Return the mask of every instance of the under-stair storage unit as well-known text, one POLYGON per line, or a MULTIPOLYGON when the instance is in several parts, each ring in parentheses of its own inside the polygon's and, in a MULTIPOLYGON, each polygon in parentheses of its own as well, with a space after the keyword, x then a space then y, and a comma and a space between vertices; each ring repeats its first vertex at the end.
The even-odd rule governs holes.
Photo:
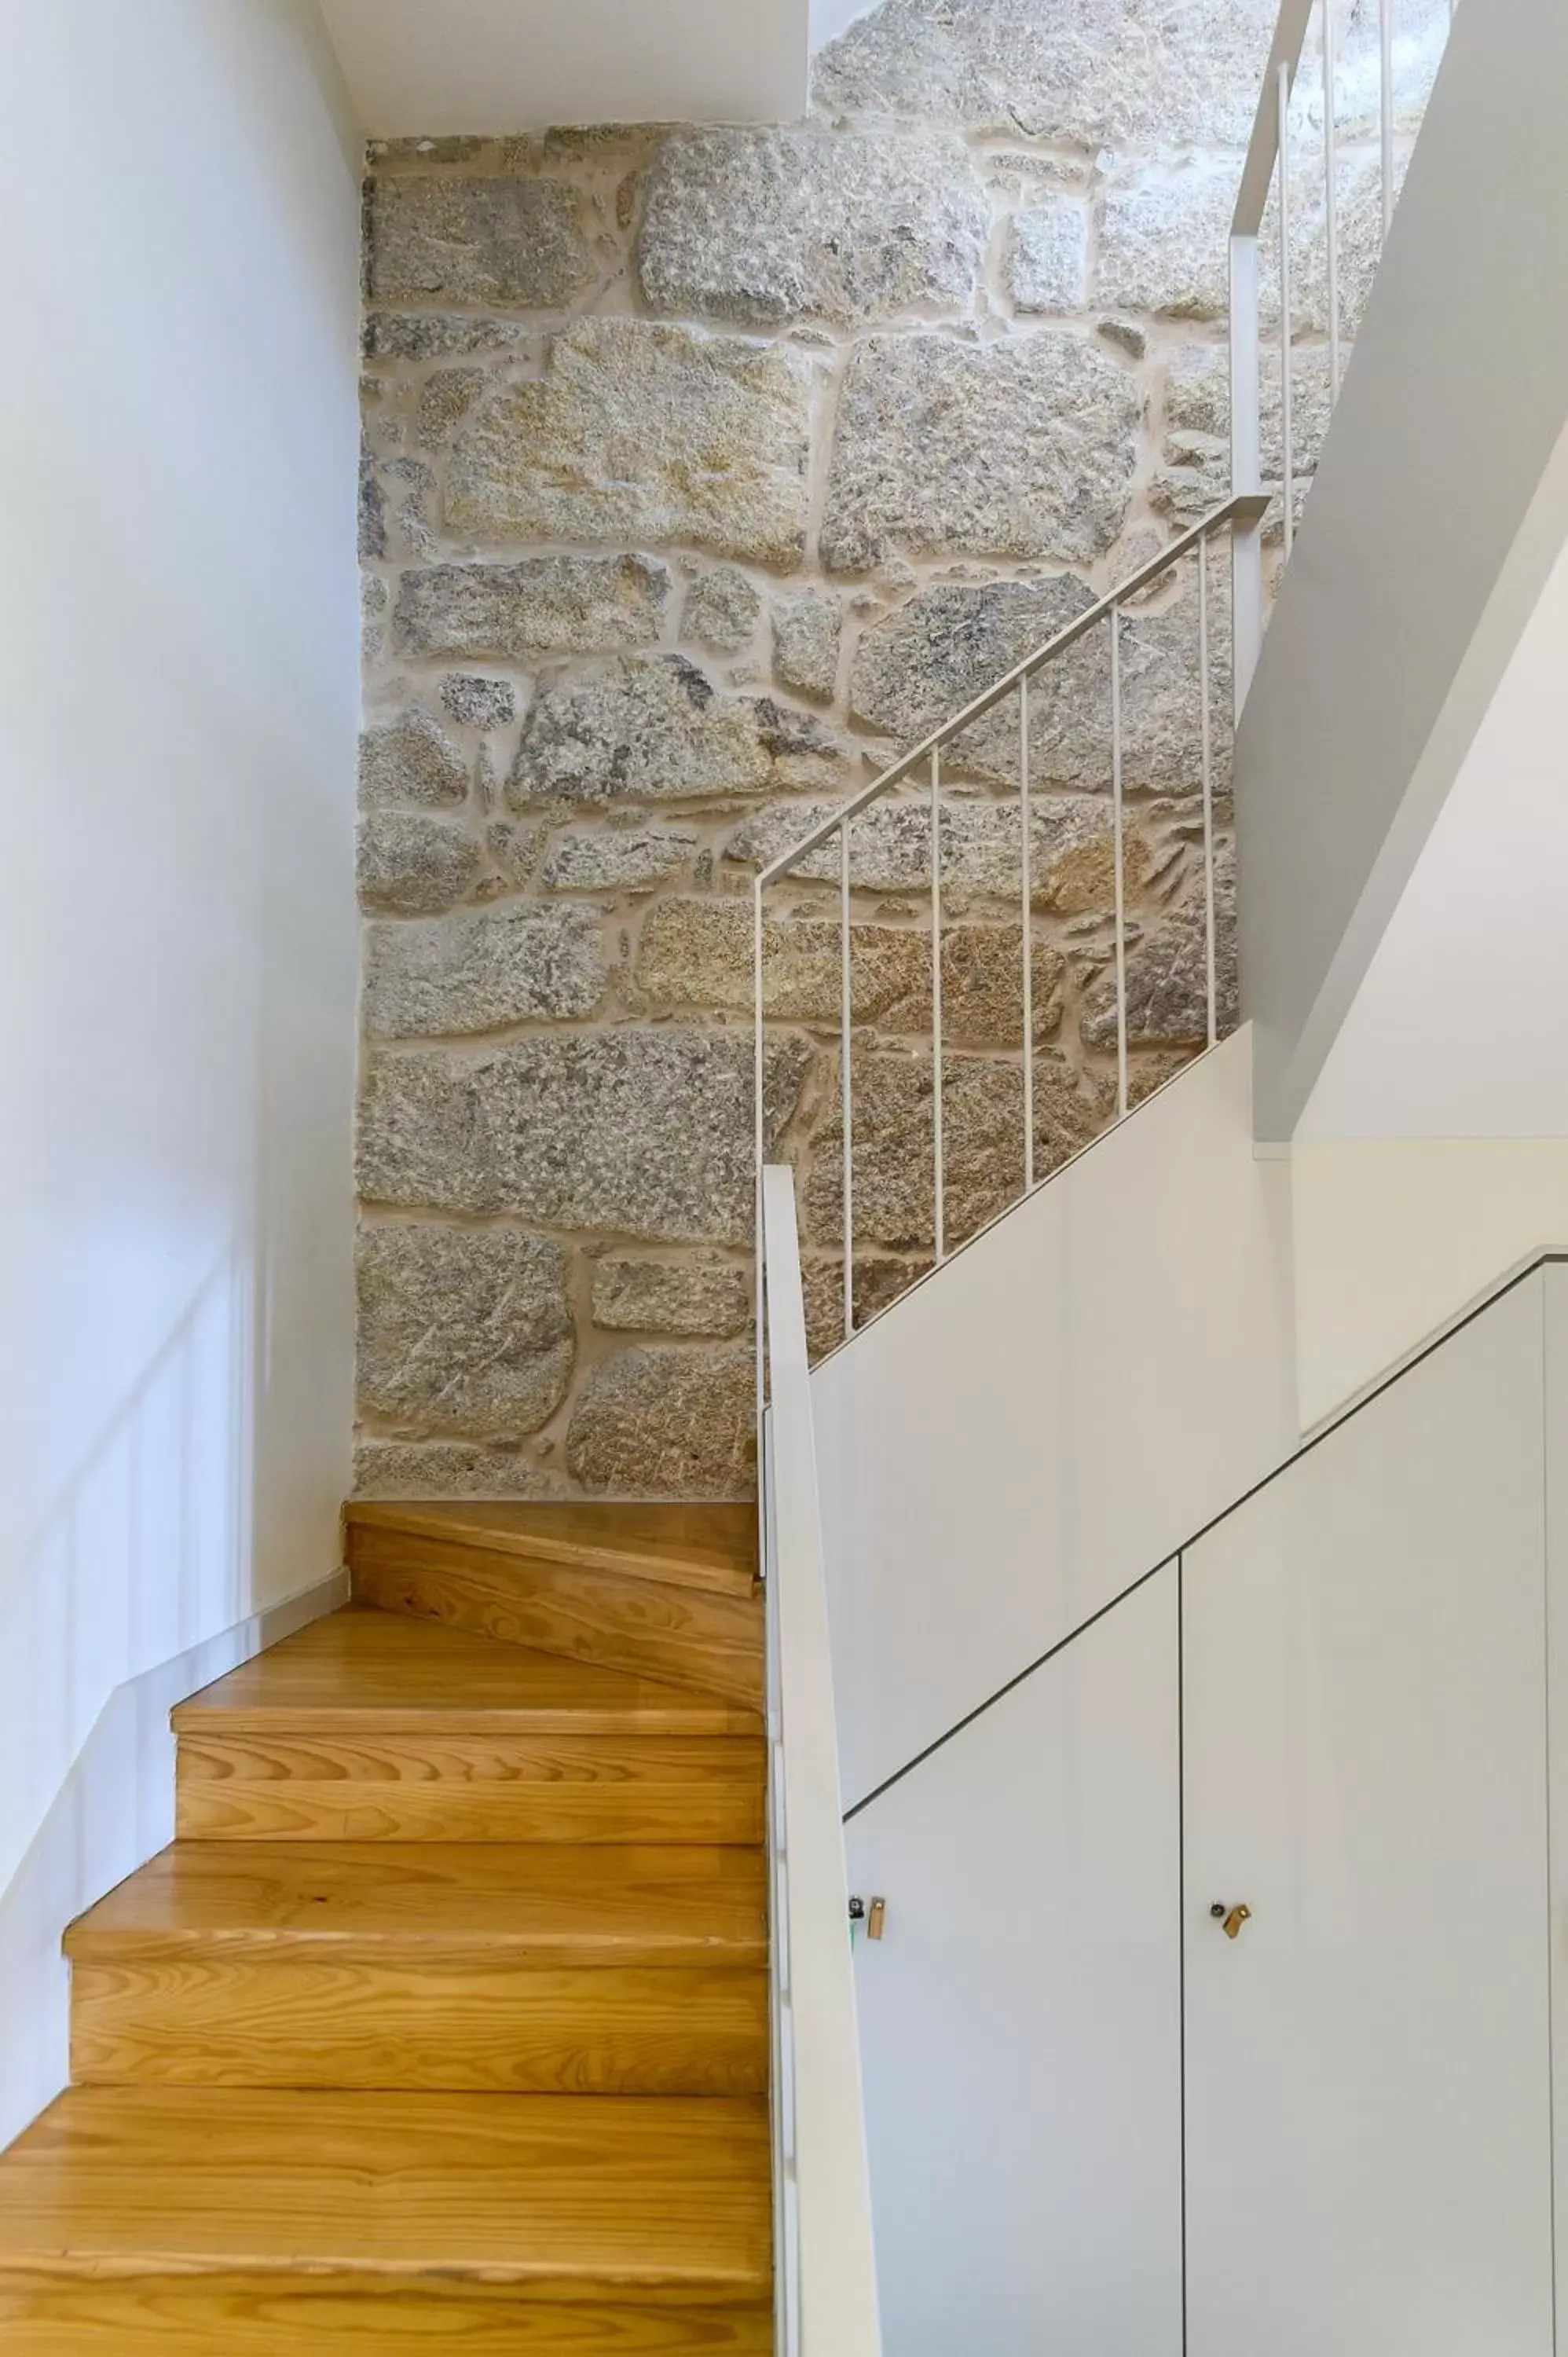
POLYGON ((1539 1278, 1509 1295, 1184 1554, 1184 1765, 1188 2323, 1194 2357, 1545 2357, 1552 2348, 1552 2166, 1542 1286, 1539 1278), (1251 1909, 1233 1940, 1211 1910, 1251 1909))
POLYGON ((859 1979, 861 2035, 886 2349, 900 2357, 951 2357, 956 2351, 1096 2352, 1096 2357, 1181 2357, 1177 1575, 1174 1563, 931 1759, 849 1823, 848 1855, 853 1888, 888 1900, 884 1940, 865 1949, 859 1979))
POLYGON ((857 1956, 875 2225, 889 2357, 940 2357, 966 2341, 1006 2357, 1549 2357, 1555 2344, 1553 2185, 1568 2162, 1568 2103, 1553 2104, 1552 2068, 1568 2029, 1568 1267, 1544 1264, 1507 1288, 859 1809, 848 1826, 852 1882, 886 1901, 885 1936, 857 1956))

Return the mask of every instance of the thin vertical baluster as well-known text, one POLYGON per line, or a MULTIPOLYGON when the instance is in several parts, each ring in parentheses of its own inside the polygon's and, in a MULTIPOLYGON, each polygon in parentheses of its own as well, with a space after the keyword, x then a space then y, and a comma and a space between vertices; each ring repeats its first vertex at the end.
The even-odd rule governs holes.
POLYGON ((1031 829, 1029 713, 1029 682, 1026 674, 1020 682, 1021 862, 1024 1116, 1024 1163, 1026 1192, 1033 1188, 1035 1177, 1034 1117, 1031 829))
POLYGON ((1380 16, 1381 188, 1383 233, 1386 238, 1392 218, 1394 207, 1393 168, 1394 152, 1393 63, 1391 0, 1379 0, 1380 16))
MULTIPOLYGON (((1262 488, 1262 404, 1260 259, 1258 236, 1232 236, 1230 242, 1230 402, 1231 486, 1234 492, 1258 492, 1262 488)), ((1258 660, 1263 629, 1263 596, 1261 522, 1231 529, 1232 692, 1235 721, 1239 722, 1258 660)))
POLYGON ((1111 666, 1114 899, 1114 947, 1116 997, 1118 1080, 1117 1108, 1119 1119, 1128 1111, 1128 1057, 1122 790, 1122 742, 1119 609, 1113 606, 1110 613, 1111 640, 1111 666))
POLYGON ((841 1119, 843 1148, 843 1284, 844 1339, 854 1334, 853 1223, 853 1147, 852 1009, 852 948, 850 896, 850 819, 846 816, 841 824, 840 893, 841 945, 841 1119))
POLYGON ((1337 175, 1336 57, 1333 16, 1334 0, 1323 0, 1323 61, 1325 134, 1326 295, 1328 313, 1330 367, 1330 405, 1337 400, 1340 378, 1340 312, 1338 296, 1338 225, 1337 175))
POLYGON ((945 1257, 942 1032, 941 924, 940 920, 940 748, 933 745, 930 764, 931 902, 931 950, 933 1030, 933 1142, 934 1168, 933 1193, 934 1260, 939 1265, 945 1257))
POLYGON ((1201 536, 1197 548, 1200 695, 1200 727, 1205 896, 1207 1034, 1209 1046, 1217 1042, 1217 963, 1213 819, 1209 614, 1208 610, 1208 534, 1201 536))
MULTIPOLYGON (((754 1141, 756 1177, 754 1260, 756 1354, 757 1476, 759 1496, 766 1508, 766 1268, 763 1216, 763 1176, 766 1150, 766 1133, 764 1092, 765 1071, 763 1006, 763 888, 759 877, 754 887, 754 1141)), ((758 1559, 766 1566, 765 1551, 758 1559)))
POLYGON ((1288 560, 1294 542, 1294 468, 1292 397, 1292 318, 1289 240, 1290 231, 1289 122, 1290 76, 1288 64, 1283 60, 1278 69, 1279 261, 1281 317, 1282 405, 1281 414, 1284 552, 1288 560))

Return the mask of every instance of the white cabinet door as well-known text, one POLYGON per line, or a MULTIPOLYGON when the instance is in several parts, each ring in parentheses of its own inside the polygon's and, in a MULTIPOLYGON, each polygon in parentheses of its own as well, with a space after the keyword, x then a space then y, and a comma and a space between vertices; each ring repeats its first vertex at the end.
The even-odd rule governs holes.
POLYGON ((1170 1566, 849 1822, 851 1888, 887 1900, 886 1937, 859 1946, 857 1986, 886 2357, 1178 2357, 1181 2349, 1179 1916, 1176 1577, 1170 1566))
POLYGON ((1548 2357, 1552 2342, 1541 1291, 1532 1280, 1465 1330, 1187 1551, 1183 1568, 1187 2301, 1189 2357, 1548 2357), (1211 1902, 1252 1910, 1234 1942, 1210 1916, 1211 1902))

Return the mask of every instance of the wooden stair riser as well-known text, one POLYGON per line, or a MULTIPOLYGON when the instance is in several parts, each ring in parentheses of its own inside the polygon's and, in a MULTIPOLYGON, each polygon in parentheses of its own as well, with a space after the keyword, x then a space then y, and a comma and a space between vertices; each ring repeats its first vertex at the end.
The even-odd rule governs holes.
POLYGON ((532 1969, 499 1963, 455 1966, 403 1960, 304 1957, 285 1948, 275 1958, 233 1958, 213 1943, 203 1952, 73 1964, 71 2072, 77 2083, 483 2092, 739 2095, 767 2091, 769 2045, 766 1974, 752 1971, 675 1968, 532 1969))
POLYGON ((727 2308, 591 2302, 518 2304, 476 2292, 415 2288, 374 2293, 311 2286, 303 2278, 236 2275, 194 2281, 180 2276, 37 2286, 0 2276, 0 2352, 10 2357, 772 2357, 774 2329, 772 2306, 727 2308))
POLYGON ((177 1747, 177 1830, 190 1839, 758 1845, 763 1837, 763 1747, 760 1736, 703 1737, 443 1735, 437 1727, 339 1736, 284 1727, 259 1728, 252 1723, 244 1732, 182 1734, 177 1747))
POLYGON ((757 1515, 755 1502, 727 1504, 657 1502, 592 1504, 583 1501, 529 1504, 495 1501, 352 1501, 344 1511, 346 1534, 369 1527, 412 1533, 453 1543, 660 1579, 727 1594, 746 1595, 755 1581, 758 1557, 757 1515))
POLYGON ((380 1609, 435 1620, 489 1638, 639 1674, 760 1708, 763 1698, 764 1622, 760 1592, 738 1598, 624 1572, 485 1549, 379 1527, 349 1524, 348 1548, 355 1600, 380 1609))

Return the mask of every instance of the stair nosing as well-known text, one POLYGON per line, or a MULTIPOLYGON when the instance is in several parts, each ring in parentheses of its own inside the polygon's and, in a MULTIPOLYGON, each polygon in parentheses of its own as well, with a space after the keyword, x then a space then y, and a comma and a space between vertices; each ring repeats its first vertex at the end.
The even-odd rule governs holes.
POLYGON ((765 1931, 750 1938, 731 1934, 640 1935, 607 1933, 602 1937, 478 1930, 422 1931, 236 1924, 172 1927, 124 1923, 100 1929, 78 1921, 62 1936, 62 1952, 71 1962, 109 1964, 133 1960, 177 1960, 212 1952, 231 1959, 278 1960, 291 1953, 341 1963, 490 1963, 547 1970, 594 1971, 598 1969, 754 1971, 767 1966, 769 1945, 765 1931))
POLYGON ((424 1706, 348 1703, 320 1704, 250 1702, 205 1706, 194 1700, 177 1705, 169 1717, 176 1735, 300 1730, 317 1734, 366 1732, 420 1734, 534 1734, 586 1738, 613 1735, 762 1738, 763 1715, 742 1705, 705 1701, 694 1695, 693 1707, 663 1706, 598 1708, 564 1706, 465 1706, 435 1703, 424 1706))

